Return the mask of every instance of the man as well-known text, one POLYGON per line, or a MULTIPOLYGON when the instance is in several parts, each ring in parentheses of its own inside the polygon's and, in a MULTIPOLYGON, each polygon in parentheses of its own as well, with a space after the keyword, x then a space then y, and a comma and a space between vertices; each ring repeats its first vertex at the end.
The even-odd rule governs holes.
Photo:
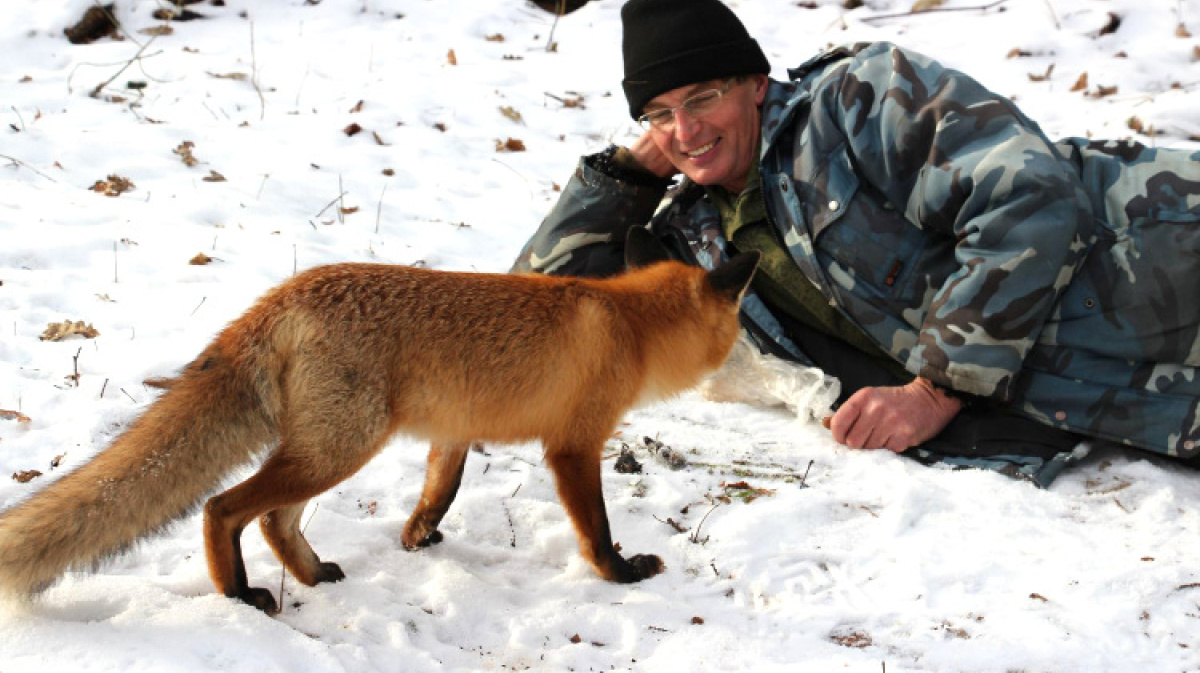
MULTIPOLYGON (((556 206, 523 251, 514 270, 599 276, 617 271, 623 231, 644 222, 687 258, 711 269, 735 250, 761 250, 764 259, 743 310, 746 329, 763 349, 823 368, 843 381, 844 400, 831 422, 834 440, 855 448, 921 449, 985 459, 1014 452, 1055 463, 1084 435, 1187 458, 1200 452, 1200 302, 1193 297, 1200 286, 1200 152, 1157 150, 1130 143, 1051 141, 1013 105, 968 77, 892 44, 862 44, 827 51, 789 73, 790 81, 772 80, 764 54, 733 13, 717 0, 631 0, 622 8, 625 91, 631 113, 648 131, 628 149, 614 147, 583 159, 556 206), (674 174, 685 177, 666 205, 655 212, 674 174)), ((1041 463, 1026 475, 1044 484, 1058 472, 1041 463)))

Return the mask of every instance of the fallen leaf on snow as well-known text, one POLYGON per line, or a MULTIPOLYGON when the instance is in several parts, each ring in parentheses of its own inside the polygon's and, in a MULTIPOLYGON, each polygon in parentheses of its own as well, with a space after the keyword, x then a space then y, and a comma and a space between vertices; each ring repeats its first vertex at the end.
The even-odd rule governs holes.
POLYGON ((516 123, 523 123, 523 118, 519 111, 510 106, 501 106, 499 109, 502 115, 516 123))
POLYGON ((447 61, 449 65, 454 66, 458 65, 457 58, 454 49, 449 49, 447 56, 447 61))
POLYGON ((190 167, 196 166, 199 162, 193 155, 192 150, 195 146, 192 141, 184 141, 172 151, 174 153, 180 156, 184 164, 190 167))
POLYGON ((1071 92, 1082 91, 1086 90, 1088 85, 1088 74, 1085 72, 1080 75, 1080 76, 1070 90, 1071 92))
POLYGON ((1176 32, 1176 36, 1182 38, 1189 38, 1193 35, 1189 32, 1184 23, 1180 22, 1177 27, 1176 32))
POLYGON ((139 31, 140 34, 152 36, 168 36, 174 33, 173 27, 169 25, 161 25, 145 28, 139 31))
POLYGON ((490 35, 486 36, 486 40, 490 42, 505 42, 505 36, 500 33, 490 35))
POLYGON ((1032 52, 1018 48, 1015 48, 1009 51, 1006 58, 1011 59, 1017 57, 1028 57, 1032 56, 1032 52))
POLYGON ((912 13, 917 13, 926 11, 937 8, 944 4, 945 0, 918 0, 913 5, 911 9, 912 13))
POLYGON ((130 179, 113 174, 108 176, 106 180, 98 180, 89 188, 93 191, 111 197, 115 197, 132 190, 136 187, 130 179))
POLYGON ((509 137, 506 141, 501 141, 497 140, 495 148, 497 152, 520 152, 527 151, 523 141, 509 137))
POLYGON ((1055 65, 1053 63, 1049 65, 1045 74, 1041 75, 1031 74, 1033 73, 1028 74, 1029 79, 1034 82, 1040 82, 1045 81, 1049 79, 1054 69, 1055 65))
POLYGON ((1121 17, 1114 13, 1109 12, 1109 20, 1107 24, 1099 30, 1098 36, 1108 35, 1116 32, 1119 28, 1121 24, 1121 17))
POLYGON ((238 72, 219 74, 220 73, 207 72, 207 74, 214 78, 223 79, 229 79, 239 81, 246 81, 250 79, 248 75, 244 73, 238 72))
POLYGON ((343 131, 347 136, 353 136, 363 131, 363 127, 356 123, 352 123, 346 127, 343 131))
POLYGON ((60 341, 72 335, 79 335, 85 338, 96 338, 100 333, 89 323, 85 323, 82 321, 72 321, 68 320, 60 323, 50 323, 38 339, 45 341, 60 341))
POLYGON ((19 412, 0 409, 0 419, 7 420, 12 420, 21 423, 29 423, 31 419, 27 416, 19 412))
POLYGON ((210 182, 223 182, 227 180, 223 175, 216 171, 210 169, 210 174, 202 178, 203 181, 210 182))
POLYGON ((42 476, 42 472, 35 470, 26 470, 13 473, 12 478, 19 483, 26 483, 38 477, 42 476))
POLYGON ((350 113, 358 113, 362 111, 364 106, 364 101, 360 100, 350 111, 350 113))
POLYGON ((189 265, 206 265, 212 262, 213 258, 210 257, 203 253, 199 253, 189 260, 189 265))

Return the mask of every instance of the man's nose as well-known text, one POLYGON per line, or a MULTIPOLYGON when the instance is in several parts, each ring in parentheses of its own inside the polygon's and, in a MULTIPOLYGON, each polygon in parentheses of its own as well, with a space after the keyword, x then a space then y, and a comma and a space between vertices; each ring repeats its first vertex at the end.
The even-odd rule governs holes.
POLYGON ((674 110, 674 124, 676 137, 682 141, 696 134, 700 125, 698 120, 684 108, 681 107, 674 110))

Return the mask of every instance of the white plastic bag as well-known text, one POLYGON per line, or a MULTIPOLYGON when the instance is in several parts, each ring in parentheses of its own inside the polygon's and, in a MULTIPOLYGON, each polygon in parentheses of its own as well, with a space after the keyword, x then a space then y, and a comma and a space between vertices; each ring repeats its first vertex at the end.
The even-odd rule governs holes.
POLYGON ((768 407, 785 406, 804 422, 810 419, 818 420, 831 415, 831 407, 840 393, 840 381, 818 369, 801 365, 762 353, 743 333, 734 346, 724 366, 701 383, 700 391, 710 401, 739 402, 768 407))

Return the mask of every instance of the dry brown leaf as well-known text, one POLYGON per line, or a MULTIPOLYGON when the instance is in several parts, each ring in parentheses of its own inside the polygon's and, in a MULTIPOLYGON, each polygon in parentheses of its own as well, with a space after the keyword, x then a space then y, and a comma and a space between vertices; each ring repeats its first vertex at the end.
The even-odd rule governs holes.
POLYGON ((500 33, 495 33, 497 34, 488 35, 485 39, 490 42, 505 42, 505 36, 500 33))
POLYGON ((1200 45, 1193 46, 1193 51, 1192 55, 1193 61, 1200 61, 1200 45))
POLYGON ((496 152, 522 152, 527 150, 522 140, 511 138, 504 141, 496 140, 496 152))
POLYGON ((1101 98, 1115 94, 1118 92, 1118 86, 1109 86, 1097 85, 1097 91, 1090 95, 1097 98, 1101 98))
POLYGON ((1098 34, 1100 36, 1111 34, 1116 32, 1119 28, 1121 24, 1121 17, 1114 13, 1109 12, 1109 21, 1105 26, 1101 28, 1098 34))
POLYGON ((944 4, 945 0, 918 0, 913 5, 911 9, 912 13, 917 13, 926 11, 937 8, 944 4))
POLYGON ((1182 38, 1189 38, 1193 36, 1188 30, 1184 23, 1180 22, 1176 29, 1176 36, 1182 38))
POLYGON ((357 213, 360 207, 354 206, 352 207, 343 207, 339 209, 343 215, 347 215, 357 213))
POLYGON ((449 65, 453 66, 457 66, 458 64, 457 58, 454 49, 449 49, 447 56, 447 61, 449 65))
POLYGON ((50 463, 50 469, 57 469, 61 464, 63 460, 67 454, 63 453, 53 458, 50 463))
POLYGON ((27 75, 22 77, 19 81, 19 83, 28 83, 33 81, 33 77, 27 75))
POLYGON ((344 128, 343 131, 347 136, 353 136, 363 131, 363 127, 356 123, 353 123, 344 128))
POLYGON ((199 162, 193 155, 192 150, 195 146, 192 141, 183 141, 173 152, 181 157, 184 164, 190 167, 196 166, 199 162))
POLYGON ((210 174, 202 178, 203 181, 210 182, 222 182, 227 181, 225 177, 217 171, 210 169, 210 174))
POLYGON ((1029 79, 1034 82, 1040 82, 1047 81, 1051 76, 1055 66, 1052 62, 1048 67, 1045 74, 1041 75, 1031 74, 1033 73, 1028 74, 1029 79))
POLYGON ((1038 593, 1031 593, 1028 598, 1032 599, 1037 600, 1041 602, 1050 602, 1047 598, 1038 593))
POLYGON ((395 175, 395 173, 394 169, 390 168, 386 168, 382 170, 383 175, 388 176, 390 177, 395 175))
POLYGON ((516 123, 523 123, 523 118, 519 111, 510 106, 501 106, 499 109, 502 115, 516 123))
POLYGON ((860 631, 852 631, 848 633, 836 633, 829 636, 830 640, 844 647, 863 649, 872 645, 872 640, 868 633, 860 631))
POLYGON ((364 106, 364 101, 360 100, 350 111, 350 113, 358 113, 362 111, 364 106))
POLYGON ((174 33, 173 27, 169 25, 160 25, 158 26, 149 27, 139 31, 140 34, 152 36, 168 36, 174 33))
POLYGON ((372 134, 375 141, 379 146, 390 146, 390 144, 384 141, 380 135, 376 132, 372 130, 372 134))
POLYGON ((219 74, 220 73, 207 72, 207 74, 214 78, 223 79, 229 79, 239 81, 247 81, 250 79, 248 75, 244 73, 238 72, 219 74))
POLYGON ((213 258, 210 257, 204 253, 199 253, 189 260, 189 265, 206 265, 212 262, 213 258))
POLYGON ((447 125, 441 122, 438 122, 432 125, 434 128, 442 132, 447 132, 447 125))
POLYGON ((68 320, 60 323, 50 323, 38 339, 45 341, 60 341, 72 335, 79 335, 85 338, 94 338, 99 336, 99 332, 89 323, 86 324, 82 321, 72 321, 68 320))
POLYGON ((108 176, 106 180, 99 180, 94 183, 90 189, 95 192, 103 194, 110 197, 116 197, 123 193, 133 190, 135 186, 133 182, 127 178, 113 174, 108 176))
POLYGON ((42 472, 35 470, 26 470, 13 473, 12 478, 19 483, 26 483, 38 477, 42 476, 42 472))
POLYGON ((1010 59, 1018 57, 1028 57, 1032 56, 1032 52, 1018 48, 1014 48, 1007 54, 1006 58, 1010 59))
POLYGON ((1087 72, 1083 72, 1069 91, 1073 92, 1080 91, 1086 91, 1088 84, 1088 76, 1087 72))
POLYGON ((27 416, 19 412, 0 409, 0 419, 7 420, 12 420, 21 423, 29 423, 31 419, 27 416))

